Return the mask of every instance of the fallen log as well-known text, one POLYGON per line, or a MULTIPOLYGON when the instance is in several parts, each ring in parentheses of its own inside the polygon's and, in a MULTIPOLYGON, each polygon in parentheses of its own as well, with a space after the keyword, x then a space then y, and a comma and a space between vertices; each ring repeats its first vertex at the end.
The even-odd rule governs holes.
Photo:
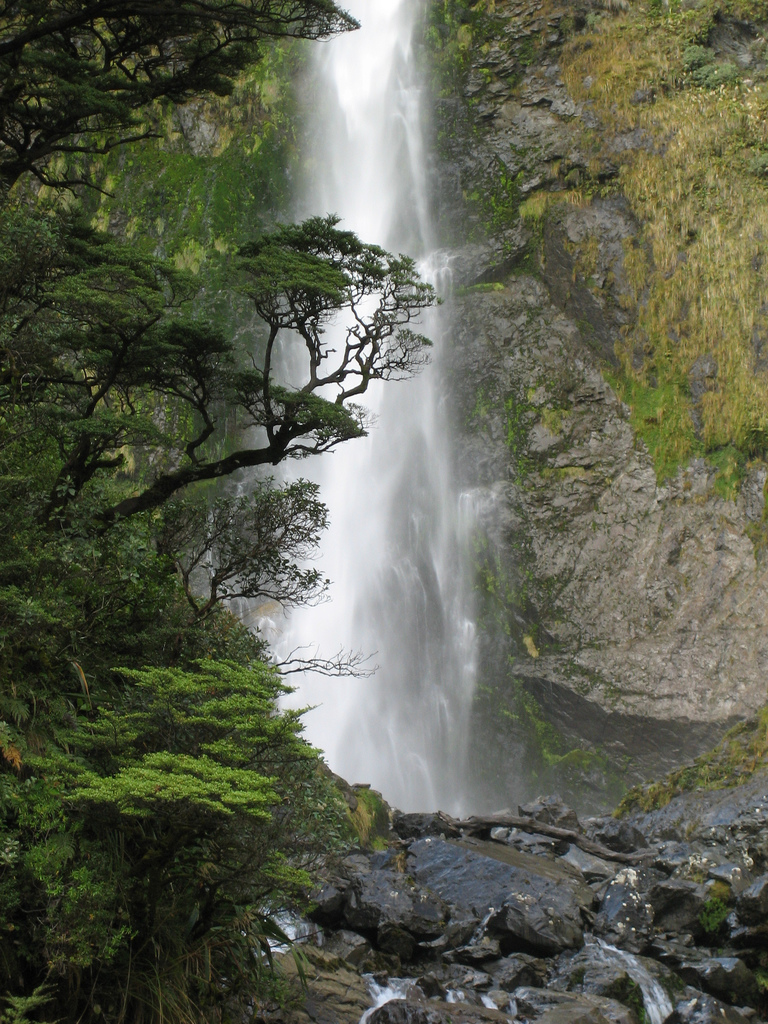
POLYGON ((508 814, 484 816, 473 816, 467 819, 456 819, 439 810, 437 816, 456 836, 471 835, 489 839, 492 828, 515 828, 530 834, 536 834, 551 838, 568 841, 585 852, 602 859, 631 864, 642 862, 652 854, 651 850, 641 853, 622 853, 595 842, 578 832, 558 827, 530 818, 508 814))

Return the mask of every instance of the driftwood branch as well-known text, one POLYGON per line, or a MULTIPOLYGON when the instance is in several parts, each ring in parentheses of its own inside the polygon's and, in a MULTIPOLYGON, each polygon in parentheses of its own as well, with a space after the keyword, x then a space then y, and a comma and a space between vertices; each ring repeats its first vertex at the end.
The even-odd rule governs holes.
POLYGON ((490 831, 495 828, 515 828, 530 834, 538 834, 550 838, 569 841, 587 853, 602 859, 631 864, 643 861, 647 857, 648 853, 625 853, 614 851, 599 843, 590 840, 579 832, 554 826, 534 819, 507 814, 494 815, 483 817, 474 816, 463 820, 453 818, 443 812, 438 812, 438 817, 454 835, 472 835, 484 838, 490 838, 490 831))

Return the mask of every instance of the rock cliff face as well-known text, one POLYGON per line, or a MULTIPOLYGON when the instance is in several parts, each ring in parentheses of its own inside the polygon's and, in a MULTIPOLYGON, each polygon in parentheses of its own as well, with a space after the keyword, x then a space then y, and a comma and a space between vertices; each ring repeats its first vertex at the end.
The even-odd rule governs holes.
MULTIPOLYGON (((640 129, 607 124, 590 101, 577 101, 565 87, 562 67, 564 38, 595 15, 582 5, 497 1, 492 27, 484 26, 486 44, 469 48, 466 66, 437 104, 437 133, 442 156, 435 169, 435 199, 439 222, 461 228, 475 242, 452 249, 455 293, 444 309, 449 349, 446 370, 455 404, 458 476, 477 508, 475 559, 480 633, 480 673, 475 725, 479 780, 475 806, 499 806, 554 784, 578 804, 611 798, 624 782, 657 773, 702 751, 732 722, 765 704, 768 661, 768 572, 754 539, 764 513, 765 464, 748 463, 739 487, 725 494, 714 463, 695 456, 664 477, 632 423, 630 408, 616 396, 617 344, 625 339, 647 291, 636 269, 638 251, 648 265, 641 225, 622 191, 619 169, 627 155, 659 145, 640 129)), ((697 398, 716 385, 717 362, 704 358, 690 368, 688 398, 695 425, 697 398)))

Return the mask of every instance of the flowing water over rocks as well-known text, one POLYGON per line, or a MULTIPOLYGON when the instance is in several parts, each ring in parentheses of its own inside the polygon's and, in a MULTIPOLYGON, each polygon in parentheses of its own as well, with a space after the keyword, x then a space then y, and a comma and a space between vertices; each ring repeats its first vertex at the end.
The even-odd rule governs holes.
MULTIPOLYGON (((437 392, 410 392, 456 427, 455 475, 472 510, 476 617, 441 588, 460 564, 461 528, 425 529, 439 510, 458 506, 456 486, 433 490, 435 423, 415 439, 396 403, 384 446, 407 453, 408 474, 386 462, 370 501, 398 514, 366 520, 365 544, 353 548, 356 576, 335 572, 350 603, 333 613, 366 635, 372 621, 385 622, 396 647, 377 687, 326 716, 351 723, 319 740, 400 805, 386 850, 356 850, 329 864, 312 913, 325 932, 324 945, 307 950, 313 978, 295 1010, 262 1008, 263 1021, 356 1024, 364 998, 370 1024, 503 1020, 552 1024, 742 1024, 764 1016, 768 942, 768 777, 763 770, 737 788, 677 795, 663 808, 622 818, 583 816, 611 806, 628 781, 657 776, 710 746, 732 720, 754 712, 764 702, 768 647, 768 574, 748 535, 764 509, 764 477, 748 478, 736 502, 717 495, 712 468, 699 459, 662 484, 609 380, 614 341, 632 315, 624 260, 640 232, 619 190, 590 204, 563 203, 544 225, 524 217, 485 237, 466 198, 481 191, 502 166, 520 201, 540 190, 563 191, 590 174, 607 181, 617 177, 616 153, 648 149, 646 136, 612 131, 568 95, 559 64, 567 29, 599 4, 496 0, 498 41, 472 50, 461 96, 444 91, 436 105, 442 152, 430 165, 433 219, 452 240, 442 257, 458 288, 443 310, 447 344, 437 392), (555 799, 538 799, 511 813, 460 821, 424 808, 466 813, 522 802, 548 786, 560 789, 576 810, 555 799), (444 669, 477 662, 478 690, 453 686, 444 669), (585 138, 603 132, 607 141, 597 157, 584 150, 585 138), (578 259, 587 245, 594 266, 588 283, 578 259), (410 623, 427 643, 411 647, 410 623), (473 618, 477 639, 461 626, 473 618)), ((695 400, 713 386, 718 369, 706 361, 691 369, 690 388, 695 400)), ((418 198, 409 223, 422 225, 421 252, 429 249, 429 205, 418 198)), ((337 477, 349 495, 368 468, 364 459, 337 477)), ((403 74, 409 43, 401 46, 397 75, 403 74)), ((346 544, 355 525, 347 519, 341 537, 346 544)))
POLYGON ((326 865, 326 884, 316 892, 313 917, 325 932, 321 947, 305 946, 310 966, 309 989, 294 1009, 261 1008, 259 1019, 274 1024, 357 1024, 365 1005, 368 1024, 452 1024, 502 1020, 548 1024, 742 1024, 761 1021, 768 1000, 758 981, 768 962, 768 777, 764 771, 734 790, 678 795, 663 809, 622 818, 579 819, 556 796, 512 814, 458 821, 442 814, 393 813, 393 831, 388 847, 378 852, 355 850, 326 865), (513 818, 525 827, 504 825, 513 818))

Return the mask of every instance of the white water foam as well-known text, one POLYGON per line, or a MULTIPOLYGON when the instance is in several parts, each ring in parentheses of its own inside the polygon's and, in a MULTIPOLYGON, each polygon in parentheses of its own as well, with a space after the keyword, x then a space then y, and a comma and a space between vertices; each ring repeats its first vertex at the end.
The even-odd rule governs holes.
POLYGON ((619 961, 629 976, 641 989, 646 1017, 650 1024, 662 1024, 672 1014, 674 1007, 668 995, 657 979, 653 977, 650 973, 635 956, 605 942, 600 938, 593 940, 599 947, 606 961, 619 961))

